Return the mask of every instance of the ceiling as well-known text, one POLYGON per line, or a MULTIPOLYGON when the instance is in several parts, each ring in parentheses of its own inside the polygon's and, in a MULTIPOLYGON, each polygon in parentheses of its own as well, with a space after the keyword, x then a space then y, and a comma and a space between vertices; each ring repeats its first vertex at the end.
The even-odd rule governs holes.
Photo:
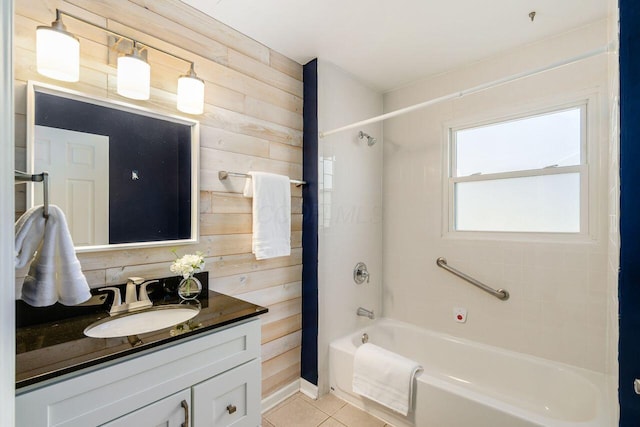
POLYGON ((181 0, 303 65, 315 57, 331 62, 352 74, 376 90, 384 92, 425 77, 489 57, 525 44, 567 31, 606 17, 608 0, 376 0, 181 0), (537 12, 533 22, 528 18, 531 11, 537 12))

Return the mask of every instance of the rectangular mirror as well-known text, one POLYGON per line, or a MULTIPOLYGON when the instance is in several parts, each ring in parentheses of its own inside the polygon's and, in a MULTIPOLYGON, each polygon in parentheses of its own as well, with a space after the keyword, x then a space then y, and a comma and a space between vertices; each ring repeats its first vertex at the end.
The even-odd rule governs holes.
MULTIPOLYGON (((96 98, 65 89, 29 81, 27 99, 27 158, 29 173, 49 172, 49 201, 63 209, 77 252, 194 243, 198 241, 198 206, 199 194, 198 179, 199 127, 197 121, 158 113, 115 101, 96 98)), ((27 207, 43 203, 42 186, 36 183, 27 192, 27 207)))

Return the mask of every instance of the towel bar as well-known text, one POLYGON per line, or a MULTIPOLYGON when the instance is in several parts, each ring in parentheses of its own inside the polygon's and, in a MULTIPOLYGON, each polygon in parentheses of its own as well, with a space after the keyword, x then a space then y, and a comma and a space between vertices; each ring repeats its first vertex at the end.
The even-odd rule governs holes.
MULTIPOLYGON (((235 177, 252 178, 249 174, 233 172, 225 171, 219 171, 218 176, 220 181, 221 180, 225 180, 229 177, 235 177)), ((306 181, 298 180, 294 179, 290 179, 291 183, 296 185, 297 186, 306 185, 306 181)))
POLYGON ((48 174, 47 172, 43 172, 39 174, 30 174, 16 170, 14 173, 16 183, 29 182, 43 182, 43 197, 44 209, 43 216, 48 219, 49 215, 49 191, 48 174))

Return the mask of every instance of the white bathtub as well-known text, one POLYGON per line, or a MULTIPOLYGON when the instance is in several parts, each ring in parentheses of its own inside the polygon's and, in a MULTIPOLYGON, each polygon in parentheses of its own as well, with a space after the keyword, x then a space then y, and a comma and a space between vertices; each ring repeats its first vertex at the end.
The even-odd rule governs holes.
POLYGON ((530 356, 426 330, 391 319, 379 319, 370 326, 355 333, 332 342, 330 346, 330 385, 334 394, 397 426, 443 427, 613 427, 606 391, 606 379, 604 375, 530 356), (420 362, 425 370, 418 377, 413 410, 406 418, 352 392, 353 355, 361 342, 362 333, 368 334, 369 342, 420 362))

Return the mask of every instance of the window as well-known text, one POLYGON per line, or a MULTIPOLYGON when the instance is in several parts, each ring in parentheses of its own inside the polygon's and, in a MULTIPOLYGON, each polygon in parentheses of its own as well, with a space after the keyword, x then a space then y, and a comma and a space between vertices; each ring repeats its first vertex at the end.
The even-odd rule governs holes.
POLYGON ((588 175, 586 149, 586 103, 506 121, 479 126, 450 129, 449 220, 449 231, 460 232, 563 233, 584 233, 586 226, 586 204, 588 175))

